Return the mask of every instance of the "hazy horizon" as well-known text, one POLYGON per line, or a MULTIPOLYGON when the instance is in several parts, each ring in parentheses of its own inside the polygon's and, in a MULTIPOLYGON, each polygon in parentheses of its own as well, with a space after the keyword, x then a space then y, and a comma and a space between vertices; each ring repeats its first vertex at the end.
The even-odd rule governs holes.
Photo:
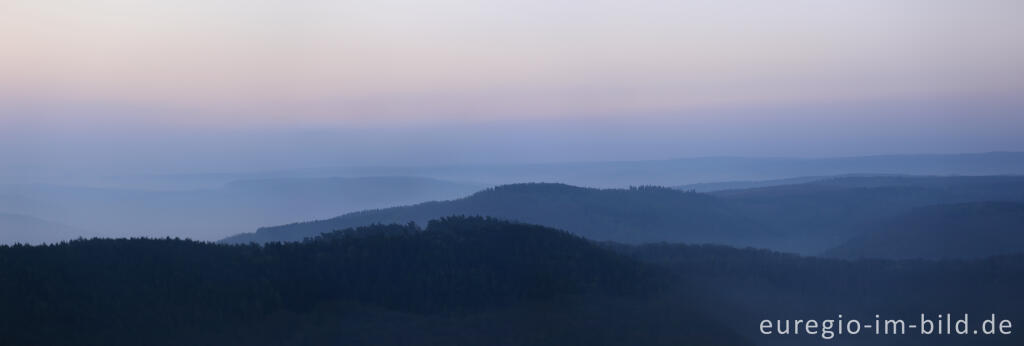
POLYGON ((273 1, 107 1, 17 0, 0 4, 0 36, 10 43, 0 59, 0 175, 141 174, 252 171, 331 166, 425 165, 638 160, 712 156, 769 156, 824 157, 908 153, 950 153, 1024 150, 1024 24, 1015 17, 1024 7, 1020 1, 795 1, 764 3, 709 1, 686 2, 526 1, 499 4, 457 0, 425 4, 404 0, 361 2, 312 1, 295 4, 273 1))

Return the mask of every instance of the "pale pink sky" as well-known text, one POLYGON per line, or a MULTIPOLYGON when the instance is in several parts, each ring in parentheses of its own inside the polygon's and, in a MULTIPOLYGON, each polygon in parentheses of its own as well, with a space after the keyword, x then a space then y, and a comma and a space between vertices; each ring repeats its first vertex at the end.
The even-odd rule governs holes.
MULTIPOLYGON (((109 112, 46 112, 50 120, 114 119, 222 126, 228 124, 338 125, 599 116, 623 117, 643 113, 679 112, 680 116, 701 117, 699 110, 718 107, 790 106, 828 102, 899 101, 936 98, 1013 99, 1024 89, 1024 21, 1018 20, 1024 3, 1011 0, 951 1, 947 0, 641 1, 522 0, 518 1, 441 0, 428 2, 408 0, 347 1, 133 0, 5 0, 0 5, 0 98, 12 103, 135 106, 166 110, 150 114, 109 112)), ((4 118, 29 117, 5 111, 4 118)))
POLYGON ((888 153, 1024 150, 1024 20, 1024 0, 703 0, 699 1, 521 0, 365 0, 361 1, 211 0, 1 0, 0 5, 0 172, 16 171, 30 177, 46 169, 119 171, 127 167, 146 172, 263 169, 333 165, 653 159, 688 156, 725 155, 819 156, 888 153))

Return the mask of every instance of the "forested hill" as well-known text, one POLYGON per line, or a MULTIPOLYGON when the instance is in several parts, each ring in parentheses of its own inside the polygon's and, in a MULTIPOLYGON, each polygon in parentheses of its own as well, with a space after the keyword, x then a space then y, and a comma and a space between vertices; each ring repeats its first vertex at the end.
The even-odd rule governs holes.
POLYGON ((583 238, 545 227, 474 218, 450 218, 431 222, 424 231, 413 225, 374 226, 329 234, 306 242, 268 244, 264 246, 226 245, 167 239, 92 239, 47 246, 0 246, 0 332, 6 345, 148 345, 253 344, 257 345, 336 344, 356 345, 459 344, 609 344, 610 340, 630 340, 669 345, 688 340, 703 340, 702 344, 743 345, 726 329, 701 320, 691 310, 672 323, 696 327, 670 333, 660 332, 662 314, 643 309, 653 305, 620 302, 639 300, 664 290, 667 280, 658 270, 595 245, 583 238), (615 328, 622 316, 642 323, 639 328, 615 328), (554 328, 532 325, 536 320, 558 325, 554 328), (530 331, 549 330, 542 338, 530 331))
POLYGON ((975 258, 1024 252, 1024 203, 1000 202, 978 202, 924 207, 893 218, 882 223, 878 230, 852 239, 842 245, 827 252, 826 255, 847 258, 888 258, 892 259, 915 258, 975 258))
MULTIPOLYGON (((592 242, 560 230, 490 219, 457 217, 430 222, 424 231, 414 225, 379 225, 334 232, 306 241, 262 245, 227 245, 168 239, 92 239, 46 246, 0 246, 0 333, 3 344, 20 345, 504 345, 822 345, 876 345, 895 341, 901 345, 964 345, 965 335, 878 336, 867 333, 826 341, 817 335, 762 336, 757 330, 762 319, 850 317, 869 321, 875 314, 914 321, 924 312, 970 313, 975 322, 992 314, 1015 322, 1024 319, 1024 301, 1016 297, 1024 288, 1024 259, 1019 255, 960 261, 856 261, 810 258, 764 250, 671 244, 631 245, 592 242)), ((970 340, 971 345, 1021 345, 1021 333, 979 337, 970 340)))
POLYGON ((566 230, 591 239, 634 243, 664 241, 753 245, 771 236, 771 230, 744 217, 742 212, 712 196, 660 187, 636 187, 628 189, 596 189, 576 187, 562 184, 546 184, 535 183, 506 185, 484 190, 466 198, 451 201, 426 203, 410 206, 357 212, 326 220, 263 228, 254 233, 236 235, 223 241, 229 243, 238 243, 280 241, 297 241, 328 231, 377 223, 421 223, 431 219, 453 215, 481 215, 543 225, 566 230))

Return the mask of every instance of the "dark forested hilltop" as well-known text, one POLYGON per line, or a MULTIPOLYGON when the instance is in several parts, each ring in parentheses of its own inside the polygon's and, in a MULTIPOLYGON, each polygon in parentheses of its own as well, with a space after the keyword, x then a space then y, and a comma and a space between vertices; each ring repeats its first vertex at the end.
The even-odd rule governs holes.
POLYGON ((92 239, 47 246, 0 246, 0 332, 6 345, 73 344, 84 345, 223 344, 499 344, 499 334, 517 330, 537 330, 532 321, 546 320, 559 326, 542 334, 505 335, 508 344, 610 344, 600 338, 649 341, 653 344, 676 344, 684 339, 703 340, 710 344, 743 344, 726 329, 682 312, 675 322, 719 330, 720 334, 694 335, 694 329, 667 334, 654 329, 662 326, 644 300, 666 289, 665 275, 649 266, 597 246, 567 232, 542 227, 478 218, 451 218, 431 222, 424 231, 413 225, 373 226, 329 234, 305 242, 233 246, 169 239, 92 239), (650 326, 636 329, 614 329, 615 319, 605 313, 623 314, 650 326), (403 333, 422 338, 418 340, 394 339, 403 333), (449 336, 440 330, 458 331, 449 336))
MULTIPOLYGON (((920 313, 949 312, 1023 320, 1024 301, 1017 296, 1024 288, 1024 259, 1019 255, 964 261, 852 261, 804 257, 765 250, 671 244, 632 245, 595 242, 552 228, 489 219, 457 217, 430 222, 424 230, 414 225, 377 225, 334 232, 301 242, 229 245, 170 239, 92 239, 45 246, 0 246, 0 332, 6 345, 324 345, 786 345, 821 345, 820 336, 767 336, 758 334, 759 321, 768 318, 834 318, 838 314, 869 321, 877 312, 891 318, 917 319, 920 313)), ((874 345, 896 339, 901 345, 963 345, 963 336, 874 336, 867 334, 833 339, 840 345, 874 345)), ((972 345, 1020 345, 1020 334, 972 338, 972 345)))
POLYGON ((644 187, 628 189, 591 189, 559 184, 514 184, 489 189, 463 199, 352 213, 325 220, 262 228, 256 232, 234 236, 224 240, 230 243, 281 241, 295 241, 333 230, 377 223, 423 222, 430 219, 452 215, 482 215, 545 225, 562 229, 593 239, 630 243, 657 242, 717 243, 735 246, 752 246, 808 254, 818 254, 851 238, 876 230, 881 221, 920 207, 942 204, 991 201, 1024 202, 1024 176, 944 177, 880 176, 854 176, 817 180, 806 183, 703 194, 657 187, 644 187))

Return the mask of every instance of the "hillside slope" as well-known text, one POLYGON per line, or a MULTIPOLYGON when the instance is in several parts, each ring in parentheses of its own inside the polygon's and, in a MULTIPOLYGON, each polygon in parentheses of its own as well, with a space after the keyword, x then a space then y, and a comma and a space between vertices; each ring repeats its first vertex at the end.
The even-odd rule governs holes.
POLYGON ((727 202, 743 212, 744 216, 779 230, 787 237, 772 249, 809 254, 815 254, 838 245, 851 238, 877 230, 880 222, 917 208, 933 205, 991 201, 1024 202, 1024 176, 970 176, 964 177, 900 176, 834 178, 800 184, 715 192, 710 194, 727 202))
POLYGON ((328 231, 377 223, 422 223, 431 219, 454 215, 486 216, 537 224, 563 229, 594 240, 606 240, 630 243, 665 241, 703 243, 708 242, 743 245, 752 245, 770 239, 771 230, 744 218, 742 212, 711 196, 657 187, 643 187, 627 189, 589 189, 560 184, 513 184, 484 190, 469 197, 451 201, 426 203, 410 206, 357 212, 326 220, 263 228, 254 233, 237 235, 223 241, 229 243, 237 243, 279 241, 296 241, 328 231))
POLYGON ((566 232, 544 227, 477 218, 449 218, 430 222, 426 229, 397 225, 375 226, 332 233, 304 242, 250 246, 233 246, 169 239, 92 239, 51 246, 0 246, 0 307, 0 331, 6 343, 17 345, 81 344, 94 345, 509 345, 618 345, 622 344, 677 345, 690 342, 706 345, 748 345, 732 332, 686 304, 669 304, 655 297, 672 284, 661 270, 608 250, 566 232))
POLYGON ((924 207, 893 218, 882 224, 877 231, 856 237, 825 253, 829 256, 847 258, 871 258, 902 259, 923 258, 932 259, 977 258, 1009 254, 1024 253, 1024 203, 998 202, 978 202, 924 207))

